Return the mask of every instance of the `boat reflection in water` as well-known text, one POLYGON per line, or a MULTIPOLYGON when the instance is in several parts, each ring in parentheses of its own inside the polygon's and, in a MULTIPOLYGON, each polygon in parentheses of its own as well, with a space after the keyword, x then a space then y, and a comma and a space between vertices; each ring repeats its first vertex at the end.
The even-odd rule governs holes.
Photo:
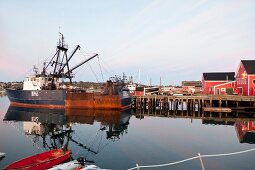
POLYGON ((95 122, 99 122, 101 123, 100 128, 100 130, 104 130, 106 131, 107 139, 114 139, 118 138, 119 139, 121 135, 127 133, 127 129, 129 124, 129 120, 131 116, 131 110, 126 110, 121 112, 117 111, 109 110, 85 110, 81 109, 81 110, 76 109, 72 109, 70 110, 66 110, 65 114, 67 122, 72 123, 88 124, 92 124, 95 122))
POLYGON ((29 136, 32 137, 34 144, 39 145, 41 138, 43 144, 43 148, 52 149, 60 148, 68 141, 65 141, 65 134, 70 134, 72 131, 70 125, 66 123, 66 121, 63 109, 53 109, 33 108, 29 108, 9 106, 8 110, 4 118, 4 121, 15 121, 22 122, 23 126, 24 134, 29 136), (58 137, 57 141, 56 137, 58 137), (49 140, 49 142, 46 141, 49 140))
MULTIPOLYGON (((112 110, 82 110, 74 109, 70 110, 58 109, 32 108, 25 108, 10 106, 3 120, 15 124, 16 121, 22 122, 23 126, 24 134, 32 138, 33 144, 39 147, 49 150, 53 149, 60 148, 67 145, 68 148, 71 149, 72 153, 76 153, 80 151, 80 149, 85 149, 86 151, 95 155, 98 154, 98 149, 90 148, 89 143, 84 143, 85 139, 77 138, 77 126, 81 125, 83 126, 86 124, 94 124, 94 122, 99 122, 100 124, 98 131, 101 131, 106 136, 104 140, 111 141, 115 141, 116 139, 120 139, 121 136, 127 133, 127 129, 129 124, 129 120, 131 116, 131 110, 121 111, 123 112, 112 110), (75 137, 73 137, 75 133, 75 137)), ((75 155, 74 158, 76 159, 80 156, 85 156, 84 155, 75 155)), ((79 133, 85 133, 85 131, 79 130, 79 133)))

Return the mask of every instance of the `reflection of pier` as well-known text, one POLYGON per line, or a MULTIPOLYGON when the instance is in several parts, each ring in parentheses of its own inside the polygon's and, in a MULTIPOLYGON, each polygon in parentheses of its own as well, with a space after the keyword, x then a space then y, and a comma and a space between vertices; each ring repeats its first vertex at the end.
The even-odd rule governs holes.
POLYGON ((235 112, 227 113, 222 113, 200 112, 178 111, 166 111, 158 110, 154 111, 148 110, 135 110, 137 111, 133 114, 139 119, 143 119, 145 117, 151 117, 172 118, 179 118, 190 119, 191 121, 200 119, 204 125, 224 125, 235 126, 236 133, 240 143, 246 143, 255 144, 255 120, 254 113, 252 113, 253 117, 249 117, 247 113, 239 113, 235 112))
POLYGON ((134 113, 136 117, 141 119, 145 117, 145 116, 156 117, 175 118, 184 118, 193 120, 194 119, 200 119, 206 124, 214 124, 213 122, 213 120, 216 124, 228 124, 229 122, 244 121, 255 121, 255 118, 253 117, 248 117, 244 114, 240 113, 220 113, 202 112, 198 112, 178 111, 170 111, 164 112, 159 110, 155 111, 145 110, 138 110, 134 113), (225 122, 223 123, 216 123, 217 122, 225 122))
POLYGON ((133 101, 133 108, 137 109, 156 110, 186 110, 195 111, 202 110, 203 107, 223 107, 230 108, 238 110, 241 109, 243 110, 248 108, 249 109, 254 109, 255 107, 255 97, 242 96, 230 95, 223 96, 221 95, 211 95, 189 96, 175 96, 155 95, 148 95, 144 96, 134 96, 133 101))

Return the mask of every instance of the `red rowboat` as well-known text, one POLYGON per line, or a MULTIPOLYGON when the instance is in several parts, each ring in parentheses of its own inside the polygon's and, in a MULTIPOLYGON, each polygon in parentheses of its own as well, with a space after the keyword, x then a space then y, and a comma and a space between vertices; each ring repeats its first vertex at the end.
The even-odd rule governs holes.
POLYGON ((71 154, 71 151, 69 150, 64 151, 63 149, 56 149, 52 150, 35 155, 22 159, 13 163, 9 165, 2 169, 7 170, 21 169, 26 170, 41 170, 46 169, 63 162, 69 159, 71 154))

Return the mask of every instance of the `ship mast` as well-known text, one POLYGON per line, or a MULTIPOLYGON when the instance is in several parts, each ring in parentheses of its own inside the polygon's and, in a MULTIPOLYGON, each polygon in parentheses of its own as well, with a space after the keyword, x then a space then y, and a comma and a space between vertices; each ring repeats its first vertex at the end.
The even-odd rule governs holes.
POLYGON ((73 79, 72 71, 76 69, 87 62, 99 55, 97 54, 95 54, 91 57, 82 62, 71 69, 70 70, 69 63, 69 62, 74 55, 80 48, 80 47, 78 44, 76 47, 70 55, 69 57, 67 56, 68 46, 69 45, 65 44, 64 37, 62 33, 59 33, 60 37, 59 36, 59 41, 57 47, 56 52, 48 64, 43 69, 42 75, 43 73, 45 76, 45 71, 51 63, 52 68, 53 66, 54 68, 54 69, 52 73, 50 75, 52 79, 51 78, 50 88, 52 89, 56 89, 56 86, 55 81, 59 78, 67 78, 70 80, 70 84, 72 84, 72 77, 73 79))
POLYGON ((52 73, 50 74, 52 79, 51 80, 50 88, 52 89, 56 89, 56 87, 55 82, 57 78, 69 78, 70 82, 71 85, 72 83, 72 76, 69 74, 65 75, 64 73, 65 67, 69 73, 69 62, 78 49, 80 49, 80 46, 78 45, 69 57, 67 56, 68 46, 69 45, 65 44, 64 37, 62 33, 59 33, 60 36, 55 55, 52 58, 46 67, 44 67, 44 69, 45 71, 50 64, 51 64, 52 67, 54 67, 54 69, 52 73))

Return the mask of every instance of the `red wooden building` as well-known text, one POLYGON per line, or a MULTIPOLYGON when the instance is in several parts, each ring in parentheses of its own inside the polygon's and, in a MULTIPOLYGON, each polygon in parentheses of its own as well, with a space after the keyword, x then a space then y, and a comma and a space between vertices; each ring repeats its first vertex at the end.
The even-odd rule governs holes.
POLYGON ((216 85, 211 87, 211 94, 218 95, 223 95, 232 94, 234 93, 235 85, 235 81, 230 81, 228 82, 216 85))
POLYGON ((202 79, 202 83, 203 93, 206 94, 226 94, 228 90, 228 89, 232 89, 233 92, 233 90, 235 85, 234 80, 235 82, 235 73, 233 72, 213 72, 211 73, 203 73, 202 79))
POLYGON ((241 61, 237 70, 236 75, 236 89, 237 89, 239 94, 247 96, 255 96, 255 60, 241 60, 241 61))
POLYGON ((240 143, 253 143, 254 145, 255 141, 255 122, 253 121, 237 121, 236 123, 235 121, 235 125, 237 136, 238 138, 240 143))

